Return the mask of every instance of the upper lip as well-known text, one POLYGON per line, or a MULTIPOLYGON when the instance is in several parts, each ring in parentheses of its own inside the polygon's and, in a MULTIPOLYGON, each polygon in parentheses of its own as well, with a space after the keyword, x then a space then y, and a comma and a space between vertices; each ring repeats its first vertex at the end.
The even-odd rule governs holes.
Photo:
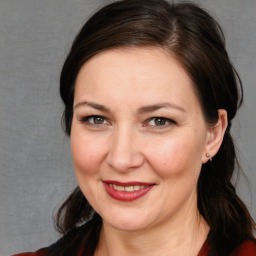
POLYGON ((103 180, 104 183, 117 185, 118 186, 150 186, 155 185, 155 183, 141 182, 135 181, 123 182, 112 180, 103 180))

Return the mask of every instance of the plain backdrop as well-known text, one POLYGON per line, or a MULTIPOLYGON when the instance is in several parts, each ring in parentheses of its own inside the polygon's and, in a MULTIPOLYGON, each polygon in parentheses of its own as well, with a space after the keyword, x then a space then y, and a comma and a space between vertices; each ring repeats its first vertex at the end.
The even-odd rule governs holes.
MULTIPOLYGON (((25 251, 33 251, 52 243, 59 237, 52 226, 52 216, 60 204, 76 185, 69 146, 69 141, 61 129, 61 119, 63 107, 59 98, 58 85, 59 76, 62 65, 74 37, 86 19, 98 8, 112 1, 94 0, 0 0, 0 255, 8 255, 25 251)), ((195 0, 191 2, 199 3, 213 14, 220 23, 226 36, 228 52, 243 81, 245 103, 234 124, 232 131, 239 147, 241 164, 247 179, 241 176, 238 185, 238 192, 249 208, 254 219, 256 218, 256 161, 256 99, 256 0, 195 0)))

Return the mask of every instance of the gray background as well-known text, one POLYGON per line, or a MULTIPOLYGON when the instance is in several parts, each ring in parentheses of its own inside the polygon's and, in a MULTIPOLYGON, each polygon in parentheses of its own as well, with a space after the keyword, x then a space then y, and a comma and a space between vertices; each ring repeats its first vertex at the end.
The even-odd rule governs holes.
MULTIPOLYGON (((58 82, 60 69, 74 37, 86 19, 93 11, 109 1, 99 0, 0 0, 0 160, 0 254, 7 255, 24 251, 32 251, 54 242, 58 237, 52 225, 52 214, 76 184, 72 164, 69 147, 69 142, 62 131, 60 123, 63 107, 58 95, 58 82)), ((194 2, 200 3, 214 15, 222 25, 226 36, 228 52, 240 74, 244 84, 245 98, 245 105, 241 110, 233 128, 233 132, 240 150, 240 159, 245 173, 248 179, 241 177, 238 186, 239 193, 248 206, 255 220, 256 217, 256 175, 255 171, 256 141, 256 98, 256 90, 255 84, 256 76, 256 0, 199 0, 194 2)))

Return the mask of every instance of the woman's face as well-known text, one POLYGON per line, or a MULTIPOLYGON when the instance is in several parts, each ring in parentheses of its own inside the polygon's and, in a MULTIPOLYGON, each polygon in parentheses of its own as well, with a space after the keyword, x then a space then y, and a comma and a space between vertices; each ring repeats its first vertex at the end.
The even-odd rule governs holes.
POLYGON ((161 48, 138 48, 124 48, 105 51, 93 57, 81 68, 76 81, 74 101, 74 113, 71 132, 71 145, 75 171, 80 188, 94 209, 103 219, 104 223, 121 230, 131 231, 140 230, 160 225, 179 218, 197 210, 197 195, 196 186, 202 163, 206 161, 206 147, 209 134, 207 125, 203 117, 201 108, 190 79, 177 60, 161 48))

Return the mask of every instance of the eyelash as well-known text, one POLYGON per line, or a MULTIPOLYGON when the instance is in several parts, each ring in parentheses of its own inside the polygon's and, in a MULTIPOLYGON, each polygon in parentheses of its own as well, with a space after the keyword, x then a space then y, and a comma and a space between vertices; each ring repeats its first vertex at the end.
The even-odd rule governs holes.
MULTIPOLYGON (((156 125, 157 124, 155 123, 155 125, 148 125, 152 127, 150 128, 157 129, 162 129, 173 124, 177 124, 176 123, 174 120, 167 118, 159 116, 158 117, 154 117, 147 119, 145 123, 148 124, 152 121, 155 121, 156 122, 158 118, 158 121, 159 119, 161 123, 163 120, 164 124, 156 125)), ((145 126, 147 125, 142 125, 145 126)))
MULTIPOLYGON (((152 117, 148 119, 144 122, 143 123, 143 127, 150 126, 150 128, 155 129, 162 129, 168 126, 176 123, 174 120, 167 118, 159 116, 155 117, 152 117), (157 118, 160 122, 160 125, 157 125, 155 122, 155 125, 150 125, 148 124, 152 121, 157 121, 157 118), (161 122, 164 122, 162 125, 161 122)), ((104 116, 96 115, 90 115, 85 117, 84 117, 80 119, 80 122, 85 123, 89 125, 95 126, 99 126, 104 125, 104 122, 109 122, 104 116), (88 121, 91 119, 93 119, 93 122, 95 122, 96 118, 102 119, 103 122, 101 123, 94 123, 88 121)))
POLYGON ((99 115, 91 115, 84 117, 80 119, 80 122, 85 123, 89 125, 95 126, 99 126, 103 125, 105 121, 106 121, 108 120, 104 117, 99 115), (94 123, 89 122, 89 118, 90 120, 92 117, 94 122, 96 118, 102 119, 103 121, 103 123, 98 123, 100 124, 94 123))

